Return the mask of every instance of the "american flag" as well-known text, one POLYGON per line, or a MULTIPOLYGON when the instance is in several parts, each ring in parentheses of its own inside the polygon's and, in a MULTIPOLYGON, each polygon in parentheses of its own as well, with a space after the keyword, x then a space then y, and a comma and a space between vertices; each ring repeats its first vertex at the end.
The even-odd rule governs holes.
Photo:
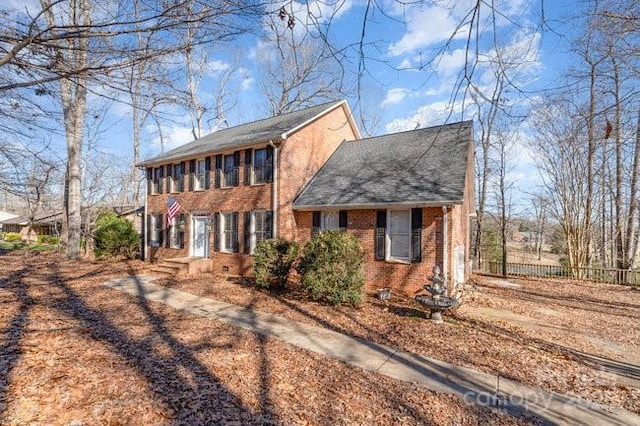
POLYGON ((173 218, 177 216, 181 209, 181 205, 172 197, 169 197, 167 201, 167 225, 171 225, 173 218))

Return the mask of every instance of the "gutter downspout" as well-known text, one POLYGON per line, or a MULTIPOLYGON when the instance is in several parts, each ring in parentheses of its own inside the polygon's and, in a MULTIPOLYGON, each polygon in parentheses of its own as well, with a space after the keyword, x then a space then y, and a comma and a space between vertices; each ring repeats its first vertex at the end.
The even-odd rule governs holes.
POLYGON ((141 229, 143 229, 143 242, 144 246, 143 251, 143 261, 146 261, 148 257, 148 237, 149 231, 147 228, 149 224, 148 217, 148 205, 147 203, 148 199, 148 195, 147 193, 149 184, 147 181, 147 174, 145 171, 144 199, 144 212, 142 220, 141 229))
POLYGON ((271 139, 268 144, 273 148, 273 167, 272 174, 273 172, 272 193, 272 213, 273 217, 272 222, 272 238, 278 238, 278 219, 279 217, 278 206, 278 148, 271 139))
POLYGON ((442 206, 443 216, 443 272, 443 276, 446 283, 448 276, 448 207, 445 205, 442 206))

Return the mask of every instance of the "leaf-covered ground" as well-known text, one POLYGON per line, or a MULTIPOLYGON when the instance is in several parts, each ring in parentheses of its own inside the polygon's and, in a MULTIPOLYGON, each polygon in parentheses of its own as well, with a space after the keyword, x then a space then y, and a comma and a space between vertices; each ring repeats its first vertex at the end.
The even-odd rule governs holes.
MULTIPOLYGON (((536 418, 517 418, 493 409, 467 404, 459 398, 430 391, 354 368, 283 343, 209 319, 191 316, 160 304, 132 297, 105 287, 102 283, 109 278, 144 272, 144 265, 137 262, 71 262, 50 254, 35 254, 28 258, 16 252, 0 254, 0 424, 238 424, 531 424, 536 418)), ((622 405, 638 412, 638 393, 632 387, 588 382, 601 376, 602 369, 576 357, 574 353, 591 347, 576 345, 572 341, 548 342, 540 329, 521 329, 498 321, 478 319, 461 310, 447 323, 437 327, 424 319, 420 307, 407 298, 393 297, 388 307, 371 298, 361 309, 334 308, 303 300, 296 292, 279 296, 256 290, 241 281, 203 276, 199 279, 163 280, 166 285, 261 310, 280 313, 291 318, 353 334, 445 360, 513 377, 539 386, 565 391, 603 402, 622 405), (532 375, 547 374, 544 381, 532 375)), ((490 303, 514 303, 523 309, 540 304, 535 299, 511 302, 499 288, 485 287, 471 295, 469 306, 490 307, 490 303), (501 297, 490 297, 493 291, 501 297)), ((630 329, 637 331, 637 292, 622 295, 616 321, 634 321, 630 329)), ((638 342, 623 326, 613 330, 611 340, 622 346, 638 342)), ((570 302, 578 312, 583 294, 578 292, 570 302)), ((574 322, 582 324, 580 317, 569 314, 574 322)), ((604 315, 593 311, 584 315, 604 315)))

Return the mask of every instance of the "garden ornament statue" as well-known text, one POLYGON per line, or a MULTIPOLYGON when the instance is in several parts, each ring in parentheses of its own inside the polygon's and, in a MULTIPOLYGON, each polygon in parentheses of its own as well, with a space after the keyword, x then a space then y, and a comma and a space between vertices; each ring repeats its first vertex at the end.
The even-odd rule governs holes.
POLYGON ((433 322, 438 323, 443 323, 441 312, 444 310, 453 308, 457 306, 459 302, 458 299, 446 295, 447 291, 447 285, 445 277, 441 273, 439 266, 435 265, 432 270, 433 274, 430 279, 431 283, 423 285, 423 289, 429 292, 431 296, 423 295, 417 295, 415 298, 416 301, 430 309, 430 317, 433 322))

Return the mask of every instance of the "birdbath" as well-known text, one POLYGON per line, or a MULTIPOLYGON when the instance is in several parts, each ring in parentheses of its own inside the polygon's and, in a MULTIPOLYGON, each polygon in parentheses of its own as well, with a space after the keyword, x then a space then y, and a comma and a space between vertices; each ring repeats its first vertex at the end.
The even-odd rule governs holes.
POLYGON ((443 323, 441 312, 445 310, 453 308, 458 305, 458 299, 446 295, 447 291, 447 285, 444 277, 441 273, 439 266, 435 265, 433 268, 433 274, 430 279, 431 283, 423 285, 423 289, 430 293, 430 296, 424 295, 416 295, 415 300, 426 307, 430 310, 430 319, 435 323, 443 323))

